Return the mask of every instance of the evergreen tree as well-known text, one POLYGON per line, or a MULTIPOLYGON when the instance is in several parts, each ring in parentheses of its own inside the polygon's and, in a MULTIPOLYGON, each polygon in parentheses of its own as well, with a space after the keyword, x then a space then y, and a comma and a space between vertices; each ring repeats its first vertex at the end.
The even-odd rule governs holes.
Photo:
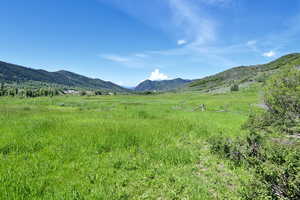
POLYGON ((5 94, 5 89, 4 84, 5 83, 1 82, 0 89, 0 96, 4 96, 5 94))

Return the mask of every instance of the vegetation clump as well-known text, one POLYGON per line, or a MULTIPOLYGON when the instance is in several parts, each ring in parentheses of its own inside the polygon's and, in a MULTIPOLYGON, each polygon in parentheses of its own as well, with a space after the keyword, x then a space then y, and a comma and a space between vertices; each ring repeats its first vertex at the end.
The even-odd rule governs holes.
POLYGON ((267 83, 265 91, 265 103, 268 108, 267 114, 269 114, 271 120, 271 124, 278 128, 282 131, 290 133, 300 133, 300 75, 300 71, 292 67, 293 68, 288 68, 271 78, 267 83))
POLYGON ((249 183, 247 183, 242 191, 243 198, 246 199, 300 199, 300 146, 299 142, 286 136, 288 134, 299 133, 300 95, 300 72, 293 67, 290 67, 283 70, 279 73, 275 75, 266 82, 264 99, 268 109, 262 113, 252 115, 244 126, 250 133, 243 139, 238 138, 234 140, 227 138, 211 138, 210 143, 212 152, 217 153, 230 160, 237 166, 252 168, 254 173, 254 179, 249 183), (278 136, 278 132, 282 134, 278 136))
POLYGON ((231 92, 239 91, 239 85, 237 84, 233 84, 230 89, 231 92))
POLYGON ((59 89, 55 88, 41 88, 43 87, 36 89, 28 88, 24 88, 20 89, 16 87, 8 86, 7 86, 3 83, 1 83, 0 88, 0 96, 22 97, 27 97, 25 98, 34 97, 41 97, 39 96, 51 97, 60 95, 63 92, 59 89))

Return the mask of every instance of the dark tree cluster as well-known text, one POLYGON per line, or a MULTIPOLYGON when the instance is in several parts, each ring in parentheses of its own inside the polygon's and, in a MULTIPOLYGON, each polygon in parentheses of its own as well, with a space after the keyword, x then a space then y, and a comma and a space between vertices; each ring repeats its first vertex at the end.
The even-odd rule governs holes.
POLYGON ((5 86, 4 82, 3 84, 2 82, 0 85, 0 96, 9 96, 16 97, 14 96, 25 97, 33 97, 46 96, 50 96, 50 97, 59 95, 61 93, 59 89, 53 88, 46 88, 34 89, 28 88, 20 89, 12 87, 5 86))

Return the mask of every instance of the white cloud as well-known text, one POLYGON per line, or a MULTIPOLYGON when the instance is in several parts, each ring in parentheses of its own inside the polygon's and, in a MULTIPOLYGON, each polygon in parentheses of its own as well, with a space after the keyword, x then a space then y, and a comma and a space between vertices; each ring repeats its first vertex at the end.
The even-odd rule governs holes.
POLYGON ((247 42, 246 45, 248 46, 252 46, 257 44, 257 41, 255 40, 251 40, 247 42))
POLYGON ((272 57, 276 56, 276 52, 275 52, 271 50, 271 51, 263 53, 263 56, 266 57, 272 57))
MULTIPOLYGON (((146 62, 145 62, 142 54, 140 55, 133 54, 124 56, 123 55, 113 54, 101 54, 100 57, 111 62, 117 63, 122 65, 128 68, 135 68, 135 69, 147 67, 147 66, 150 67, 150 65, 146 62)), ((148 56, 145 53, 144 57, 148 56)), ((152 64, 151 66, 153 66, 152 64)))
POLYGON ((221 6, 219 5, 224 5, 232 3, 232 0, 200 0, 201 2, 207 4, 221 6))
POLYGON ((147 58, 149 56, 143 53, 138 53, 133 56, 135 56, 141 58, 147 58))
POLYGON ((179 45, 183 45, 187 43, 187 41, 185 40, 178 40, 177 43, 179 45))
POLYGON ((257 40, 251 40, 247 42, 246 45, 246 46, 252 50, 252 51, 256 52, 260 52, 260 53, 262 52, 258 49, 257 44, 258 43, 257 40))
POLYGON ((155 69, 152 73, 151 71, 151 74, 149 78, 148 79, 153 81, 158 80, 166 80, 170 78, 166 75, 160 72, 159 69, 155 69))
POLYGON ((173 17, 173 22, 177 28, 179 28, 180 32, 193 44, 190 45, 202 45, 215 40, 216 38, 215 24, 213 20, 210 19, 206 16, 202 15, 202 11, 199 6, 191 1, 179 0, 169 0, 169 3, 173 17))
POLYGON ((108 54, 103 54, 105 55, 101 55, 99 56, 107 60, 120 63, 126 63, 130 61, 130 59, 126 57, 118 56, 120 55, 108 54))

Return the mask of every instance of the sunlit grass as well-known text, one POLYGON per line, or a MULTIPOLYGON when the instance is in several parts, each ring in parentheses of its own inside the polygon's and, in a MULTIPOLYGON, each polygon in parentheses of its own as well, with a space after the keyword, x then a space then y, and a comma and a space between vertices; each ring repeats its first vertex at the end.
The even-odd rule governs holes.
POLYGON ((256 93, 252 91, 219 95, 206 95, 194 93, 172 94, 166 94, 150 96, 128 96, 70 97, 36 98, 32 99, 0 98, 0 199, 160 199, 209 199, 222 198, 237 199, 241 181, 247 179, 248 173, 239 169, 232 169, 228 164, 211 154, 207 148, 206 139, 213 135, 239 136, 243 134, 240 128, 253 106, 258 100, 256 93), (198 108, 201 103, 206 105, 208 111, 202 112, 198 108))

